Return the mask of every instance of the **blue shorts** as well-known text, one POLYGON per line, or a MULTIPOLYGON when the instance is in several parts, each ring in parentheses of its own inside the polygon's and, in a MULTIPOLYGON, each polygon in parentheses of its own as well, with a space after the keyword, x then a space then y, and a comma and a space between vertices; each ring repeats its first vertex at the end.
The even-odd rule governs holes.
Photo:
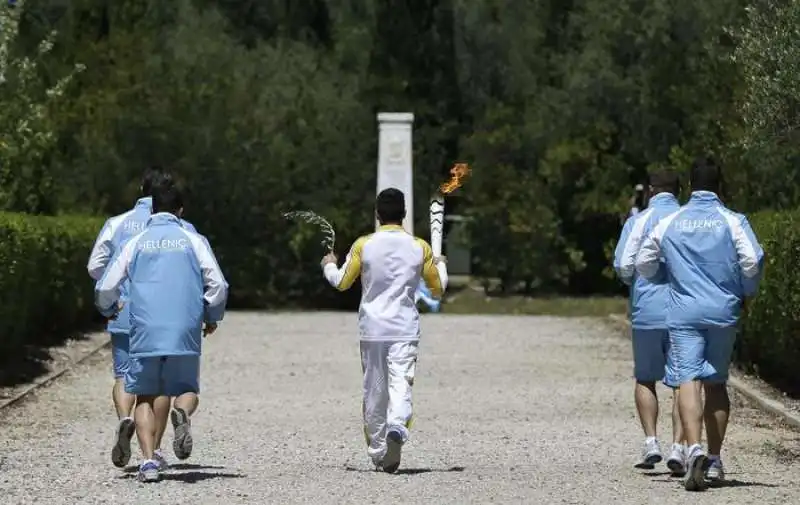
POLYGON ((164 395, 169 396, 178 396, 185 393, 199 393, 199 378, 200 356, 188 355, 190 356, 162 356, 130 359, 130 366, 125 378, 125 391, 130 394, 152 396, 164 395))
POLYGON ((670 348, 668 354, 666 372, 664 383, 668 386, 675 387, 688 382, 699 380, 709 383, 723 383, 727 382, 732 355, 737 332, 736 327, 696 329, 685 328, 669 330, 670 340, 670 348))
POLYGON ((129 367, 129 345, 130 341, 128 333, 112 332, 111 335, 113 366, 113 371, 115 379, 120 379, 124 378, 129 367))
POLYGON ((669 347, 669 332, 665 329, 632 329, 632 336, 634 367, 634 377, 639 382, 655 382, 664 379, 667 354, 669 347))

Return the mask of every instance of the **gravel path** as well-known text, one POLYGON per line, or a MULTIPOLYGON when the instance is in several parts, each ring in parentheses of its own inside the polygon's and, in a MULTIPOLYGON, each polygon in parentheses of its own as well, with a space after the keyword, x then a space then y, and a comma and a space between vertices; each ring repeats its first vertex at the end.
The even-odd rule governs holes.
MULTIPOLYGON (((414 398, 418 417, 398 475, 377 474, 368 465, 360 422, 360 376, 354 314, 272 314, 240 313, 230 315, 220 331, 208 339, 202 368, 200 409, 194 421, 195 452, 190 460, 170 472, 162 483, 144 486, 135 481, 132 467, 126 473, 112 467, 108 456, 115 421, 110 402, 110 356, 106 351, 23 404, 0 413, 0 502, 5 504, 183 503, 187 504, 344 503, 454 503, 605 504, 687 503, 699 497, 688 494, 660 468, 648 475, 632 469, 641 438, 632 405, 628 342, 599 320, 538 317, 426 315, 414 398)), ((800 503, 800 465, 795 462, 798 436, 761 415, 742 409, 735 412, 726 457, 731 486, 706 492, 715 505, 800 503)))

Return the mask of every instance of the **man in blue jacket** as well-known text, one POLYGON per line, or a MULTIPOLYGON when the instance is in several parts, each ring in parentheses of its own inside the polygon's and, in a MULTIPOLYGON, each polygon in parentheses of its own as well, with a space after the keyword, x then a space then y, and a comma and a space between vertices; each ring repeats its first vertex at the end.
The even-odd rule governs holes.
POLYGON ((105 317, 118 317, 122 286, 127 282, 130 329, 129 363, 125 378, 125 392, 136 395, 135 420, 137 437, 145 459, 140 466, 139 479, 147 482, 159 480, 161 464, 154 456, 159 429, 159 419, 167 419, 163 409, 169 410, 169 397, 175 397, 171 418, 175 433, 173 448, 178 459, 187 459, 191 454, 193 443, 190 427, 190 418, 198 406, 200 356, 202 335, 212 333, 223 316, 227 299, 227 284, 207 240, 201 235, 187 229, 181 222, 182 204, 180 191, 175 184, 161 184, 153 187, 153 212, 144 231, 130 239, 95 287, 96 305, 105 317))
MULTIPOLYGON (((614 267, 620 279, 630 287, 630 316, 632 331, 635 389, 634 397, 637 411, 645 436, 642 452, 642 459, 636 468, 651 469, 663 459, 657 435, 657 422, 659 411, 656 383, 664 378, 669 338, 666 323, 666 306, 669 287, 663 274, 651 281, 647 280, 636 274, 635 261, 643 240, 662 219, 678 210, 680 206, 677 199, 680 188, 680 181, 676 171, 663 170, 651 174, 649 192, 650 196, 647 209, 633 215, 626 221, 615 251, 614 267)), ((674 474, 682 475, 685 470, 685 448, 682 443, 681 423, 676 399, 673 404, 673 443, 667 465, 674 474)))
MULTIPOLYGON (((141 180, 140 191, 141 196, 131 210, 108 219, 99 233, 89 258, 87 268, 89 274, 96 282, 102 277, 107 267, 119 254, 129 239, 144 230, 152 210, 152 193, 154 186, 161 184, 172 184, 173 176, 157 165, 145 171, 141 180)), ((125 305, 127 297, 127 285, 122 285, 121 290, 121 298, 122 310, 118 317, 108 322, 107 330, 110 334, 112 343, 113 371, 115 379, 112 391, 112 397, 118 418, 111 458, 114 465, 121 468, 127 464, 131 455, 131 441, 135 428, 132 416, 136 397, 125 392, 124 387, 124 377, 128 367, 128 356, 130 325, 128 309, 125 305)), ((159 448, 156 452, 156 458, 166 467, 166 462, 159 448)), ((192 224, 182 220, 183 225, 191 231, 196 231, 192 224)))
POLYGON ((725 478, 720 456, 729 416, 730 406, 726 385, 736 333, 736 326, 745 298, 755 295, 762 272, 764 254, 745 216, 727 209, 718 196, 722 179, 720 167, 710 158, 695 160, 691 170, 691 196, 689 202, 678 211, 663 219, 646 238, 637 257, 636 268, 645 279, 658 276, 662 260, 665 264, 670 285, 667 316, 671 344, 668 358, 665 381, 670 386, 678 386, 680 415, 689 447, 687 451, 689 462, 685 488, 690 491, 703 490, 708 483, 717 483, 725 478), (708 440, 708 455, 700 443, 704 416, 708 440), (705 389, 706 401, 703 407, 701 387, 705 389))

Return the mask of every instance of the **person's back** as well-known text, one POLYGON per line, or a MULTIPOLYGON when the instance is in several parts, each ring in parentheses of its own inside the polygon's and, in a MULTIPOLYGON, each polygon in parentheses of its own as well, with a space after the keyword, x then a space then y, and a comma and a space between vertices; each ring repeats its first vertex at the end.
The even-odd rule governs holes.
POLYGON ((129 287, 131 335, 130 357, 140 357, 174 355, 199 355, 201 350, 201 330, 204 317, 204 284, 198 255, 206 250, 201 236, 186 229, 174 215, 166 213, 152 215, 147 230, 134 238, 134 250, 129 269, 129 287))
POLYGON ((661 253, 666 261, 671 283, 669 294, 667 320, 669 327, 693 327, 700 328, 733 326, 738 321, 742 300, 755 292, 763 252, 754 237, 745 217, 726 208, 715 193, 708 191, 694 191, 686 205, 662 221, 654 232, 655 236, 660 238, 661 253))
MULTIPOLYGON (((389 340, 417 339, 420 332, 418 311, 415 301, 415 294, 421 278, 426 261, 432 262, 432 251, 424 241, 405 232, 399 225, 381 226, 376 233, 363 237, 356 244, 360 247, 362 295, 359 311, 359 326, 363 339, 389 340)), ((435 298, 442 295, 442 286, 437 274, 429 286, 435 298)))
POLYGON ((636 273, 635 260, 643 241, 660 221, 680 208, 677 198, 672 193, 662 192, 650 198, 647 210, 632 217, 626 222, 615 251, 614 266, 620 279, 626 284, 631 286, 630 297, 631 322, 633 327, 643 329, 666 328, 666 312, 664 308, 669 296, 669 285, 665 281, 665 273, 651 280, 646 279, 636 273))

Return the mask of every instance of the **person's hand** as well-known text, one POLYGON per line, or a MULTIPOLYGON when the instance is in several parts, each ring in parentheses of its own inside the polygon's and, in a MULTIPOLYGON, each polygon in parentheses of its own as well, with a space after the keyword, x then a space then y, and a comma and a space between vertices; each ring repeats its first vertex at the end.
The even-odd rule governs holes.
POLYGON ((337 256, 333 253, 327 253, 329 254, 325 255, 321 261, 321 266, 324 268, 327 264, 332 263, 335 265, 339 262, 337 256))
POLYGON ((116 320, 124 305, 124 303, 120 301, 118 301, 116 305, 116 310, 114 313, 107 317, 108 320, 116 320))
POLYGON ((214 333, 218 327, 217 323, 208 323, 208 322, 204 324, 203 332, 203 336, 205 337, 214 333))
POLYGON ((442 255, 434 258, 434 264, 438 264, 440 263, 447 264, 447 260, 446 256, 442 255))

